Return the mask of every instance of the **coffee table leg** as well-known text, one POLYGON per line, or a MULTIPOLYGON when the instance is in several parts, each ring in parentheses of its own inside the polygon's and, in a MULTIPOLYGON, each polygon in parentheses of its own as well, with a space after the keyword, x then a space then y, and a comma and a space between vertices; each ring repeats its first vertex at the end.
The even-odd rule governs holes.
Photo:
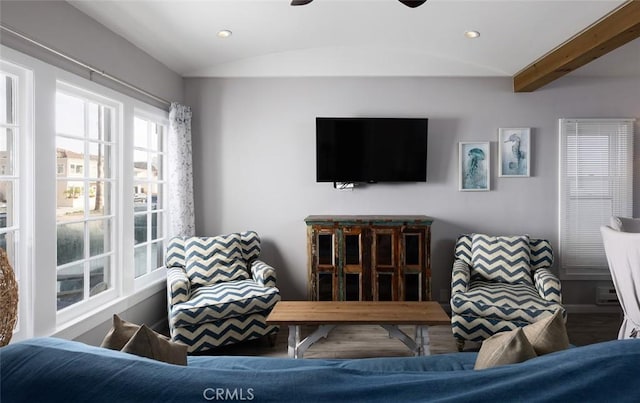
POLYGON ((300 339, 300 326, 292 325, 289 326, 288 345, 288 356, 291 358, 298 358, 298 350, 297 346, 299 345, 300 339))
POLYGON ((416 355, 430 355, 430 342, 428 330, 428 326, 422 325, 416 325, 416 334, 415 338, 417 345, 418 350, 416 355))

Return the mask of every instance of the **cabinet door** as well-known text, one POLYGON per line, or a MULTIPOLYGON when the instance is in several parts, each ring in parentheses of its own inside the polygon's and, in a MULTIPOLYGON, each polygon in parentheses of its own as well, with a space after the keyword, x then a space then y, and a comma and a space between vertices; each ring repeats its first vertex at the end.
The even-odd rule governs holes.
POLYGON ((340 250, 338 254, 340 261, 339 265, 340 281, 338 286, 340 290, 340 299, 347 301, 359 301, 365 299, 364 275, 363 270, 364 265, 363 252, 364 244, 362 227, 343 227, 339 236, 340 236, 340 250))
POLYGON ((407 301, 420 301, 424 299, 424 279, 425 253, 425 232, 421 229, 406 228, 402 230, 400 242, 400 289, 401 299, 407 301))
POLYGON ((311 283, 311 296, 312 300, 325 301, 337 300, 338 295, 337 290, 337 242, 335 230, 332 228, 313 228, 311 236, 311 245, 312 249, 311 254, 312 258, 311 283))
POLYGON ((391 228, 374 228, 372 231, 372 260, 371 265, 372 299, 376 301, 389 301, 398 299, 397 268, 398 270, 398 230, 391 228))

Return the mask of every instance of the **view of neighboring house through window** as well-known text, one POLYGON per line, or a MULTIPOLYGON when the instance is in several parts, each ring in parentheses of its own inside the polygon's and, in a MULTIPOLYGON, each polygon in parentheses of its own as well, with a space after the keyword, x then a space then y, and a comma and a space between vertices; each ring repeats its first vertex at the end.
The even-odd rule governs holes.
POLYGON ((113 269, 115 263, 114 238, 115 213, 114 204, 115 191, 114 166, 116 109, 109 100, 60 84, 56 96, 56 154, 57 174, 56 209, 57 237, 57 308, 60 310, 95 296, 114 286, 113 269))
POLYGON ((164 138, 166 130, 166 126, 156 120, 136 115, 134 119, 134 162, 133 166, 134 178, 134 232, 135 244, 134 248, 135 262, 135 274, 136 278, 162 267, 163 263, 163 234, 162 227, 164 210, 162 205, 164 180, 162 172, 164 153, 164 138))

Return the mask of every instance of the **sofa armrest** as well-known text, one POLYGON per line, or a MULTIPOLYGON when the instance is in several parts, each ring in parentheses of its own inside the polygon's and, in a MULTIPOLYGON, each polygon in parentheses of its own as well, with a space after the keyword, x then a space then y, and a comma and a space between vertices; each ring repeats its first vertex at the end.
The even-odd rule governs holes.
POLYGON ((185 270, 181 267, 172 267, 167 269, 167 294, 169 307, 189 300, 190 292, 190 281, 185 270))
POLYGON ((543 298, 548 301, 562 303, 561 290, 561 284, 558 278, 547 268, 539 268, 534 273, 534 283, 539 294, 543 298))
POLYGON ((451 284, 451 292, 452 296, 457 293, 462 293, 467 291, 469 286, 470 278, 470 267, 468 263, 460 259, 456 259, 453 264, 451 284))
POLYGON ((259 284, 266 287, 276 287, 277 278, 275 269, 261 260, 254 260, 251 265, 251 270, 252 278, 259 284))

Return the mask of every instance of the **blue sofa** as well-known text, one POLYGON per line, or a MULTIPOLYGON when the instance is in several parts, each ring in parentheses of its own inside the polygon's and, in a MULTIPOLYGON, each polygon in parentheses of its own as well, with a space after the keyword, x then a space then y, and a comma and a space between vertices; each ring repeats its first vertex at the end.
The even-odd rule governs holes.
POLYGON ((0 402, 196 402, 225 400, 267 402, 379 402, 434 401, 467 402, 489 401, 502 402, 512 401, 533 402, 541 401, 568 402, 640 401, 640 389, 637 382, 637 365, 640 361, 640 340, 619 340, 570 349, 534 358, 523 363, 473 371, 476 353, 467 352, 421 357, 381 358, 347 360, 295 360, 282 358, 197 356, 188 356, 188 366, 176 366, 111 350, 53 338, 40 338, 15 343, 0 349, 0 402))

